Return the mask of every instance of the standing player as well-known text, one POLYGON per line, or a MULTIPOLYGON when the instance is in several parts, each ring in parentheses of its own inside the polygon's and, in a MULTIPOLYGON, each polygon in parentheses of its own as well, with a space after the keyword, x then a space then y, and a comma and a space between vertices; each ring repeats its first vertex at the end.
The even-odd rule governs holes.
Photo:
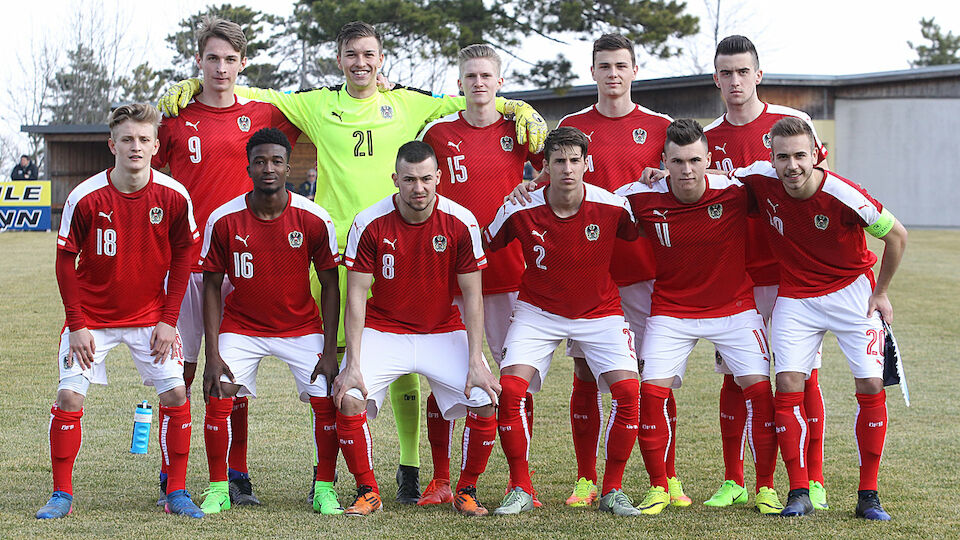
MULTIPOLYGON (((716 48, 714 78, 727 111, 704 129, 714 161, 713 168, 726 171, 748 166, 756 161, 769 159, 770 151, 769 129, 777 120, 787 117, 798 117, 810 123, 809 117, 801 111, 786 107, 762 102, 756 91, 762 79, 756 48, 745 36, 734 35, 723 39, 716 48)), ((718 352, 716 370, 725 376, 720 393, 720 422, 725 475, 725 480, 717 492, 703 504, 720 507, 747 503, 748 495, 744 482, 743 459, 747 412, 744 395, 718 352)), ((766 218, 753 216, 748 220, 747 270, 754 283, 754 295, 758 311, 769 322, 781 273, 763 232, 766 227, 766 218)), ((822 395, 817 379, 820 356, 818 351, 816 363, 804 387, 804 399, 808 417, 810 493, 815 508, 827 509, 827 502, 822 469, 823 453, 824 409, 822 395)), ((825 167, 827 151, 817 138, 818 155, 814 157, 816 162, 825 167)))
MULTIPOLYGON (((373 26, 362 22, 351 22, 342 27, 337 38, 337 59, 346 81, 344 85, 292 93, 258 89, 238 89, 238 94, 276 104, 290 120, 307 134, 317 147, 318 172, 316 202, 329 211, 338 232, 338 246, 344 250, 349 227, 355 215, 393 192, 393 187, 388 180, 398 148, 415 137, 428 122, 460 110, 464 105, 463 97, 436 97, 415 89, 397 88, 389 92, 378 92, 377 77, 384 60, 381 36, 373 26)), ((397 473, 399 502, 413 504, 419 500, 419 433, 420 409, 419 380, 414 374, 399 378, 391 387, 390 395, 400 441, 400 465, 397 473)), ((532 149, 539 150, 547 127, 541 117, 523 102, 506 101, 499 107, 503 113, 516 113, 518 144, 528 140, 532 149)), ((161 101, 161 105, 175 114, 178 102, 188 98, 198 89, 196 80, 180 82, 161 101)), ((340 287, 345 290, 346 271, 341 270, 340 287)))
POLYGON ((626 199, 582 181, 587 168, 588 138, 573 127, 559 127, 546 138, 544 166, 551 178, 550 185, 531 193, 531 205, 504 204, 484 233, 491 250, 502 249, 515 239, 520 242, 526 264, 519 295, 507 335, 501 367, 502 394, 498 420, 501 443, 509 465, 512 490, 508 492, 495 514, 515 514, 533 509, 533 489, 528 465, 529 431, 525 423, 525 394, 541 389, 554 351, 563 339, 576 339, 582 348, 589 367, 603 391, 611 393, 613 405, 608 423, 605 472, 599 509, 626 517, 640 514, 621 488, 624 469, 637 437, 639 386, 632 333, 624 320, 617 291, 608 271, 617 238, 630 241, 638 235, 626 199), (576 283, 576 294, 568 293, 576 283))
POLYGON ((58 352, 60 374, 56 405, 52 407, 49 433, 54 484, 53 496, 36 514, 37 519, 61 518, 72 512, 72 469, 81 446, 83 405, 90 383, 107 384, 105 361, 107 353, 121 342, 128 346, 143 383, 156 389, 160 404, 160 446, 168 474, 165 511, 198 518, 203 516, 184 488, 191 432, 191 415, 183 378, 181 343, 175 326, 188 276, 192 246, 198 236, 187 190, 176 181, 150 168, 150 160, 158 150, 157 129, 161 115, 148 104, 118 106, 109 116, 109 148, 116 158, 115 166, 81 183, 68 195, 59 232, 56 271, 67 317, 58 352))
POLYGON ((711 154, 699 123, 683 118, 670 124, 662 158, 670 175, 649 188, 637 181, 616 192, 627 197, 644 233, 651 238, 657 264, 651 311, 641 349, 643 362, 639 440, 652 487, 639 507, 644 514, 659 514, 670 502, 664 460, 672 435, 666 401, 672 388, 680 388, 688 355, 700 338, 709 339, 722 352, 746 398, 748 428, 745 435, 755 458, 757 471, 756 506, 762 514, 779 514, 783 508, 773 487, 777 445, 773 424, 773 404, 763 320, 755 308, 751 282, 745 271, 745 243, 748 194, 744 185, 723 175, 705 175, 711 154))
MULTIPOLYGON (((170 174, 186 186, 195 205, 195 215, 200 228, 204 228, 211 212, 233 198, 248 192, 251 186, 246 170, 247 160, 244 150, 249 135, 264 127, 278 127, 294 143, 300 133, 274 105, 238 97, 234 93, 236 79, 246 62, 246 38, 239 24, 215 17, 205 17, 198 31, 196 61, 202 73, 206 91, 198 96, 180 111, 180 116, 164 122, 159 130, 160 150, 153 159, 153 167, 169 166, 170 174)), ((188 390, 194 380, 204 329, 202 311, 202 273, 199 261, 200 245, 192 258, 191 274, 177 324, 183 342, 185 382, 188 390)), ((247 466, 247 435, 248 399, 240 396, 233 403, 230 426, 229 476, 232 504, 260 504, 253 493, 247 466)), ((161 468, 161 493, 165 493, 166 471, 161 468)), ((224 283, 224 295, 232 288, 228 278, 224 283)))
POLYGON ((814 366, 815 354, 827 330, 835 334, 855 379, 857 406, 855 429, 860 469, 860 482, 855 515, 872 520, 890 520, 890 516, 882 508, 877 495, 877 477, 887 426, 887 415, 882 377, 884 334, 880 317, 891 323, 894 311, 886 292, 902 258, 908 232, 886 208, 869 196, 861 186, 815 166, 819 156, 817 140, 808 122, 792 116, 779 121, 771 128, 772 164, 761 161, 735 174, 751 188, 768 222, 766 236, 783 269, 780 286, 773 313, 770 331, 777 378, 775 409, 778 439, 790 482, 790 492, 782 516, 801 516, 814 510, 809 494, 809 465, 805 459, 808 445, 804 382, 814 366), (878 258, 866 246, 864 230, 885 243, 879 275, 874 279, 872 268, 878 258))
POLYGON ((207 401, 204 436, 210 475, 210 489, 200 508, 209 515, 232 507, 228 491, 227 455, 234 395, 256 396, 256 374, 262 357, 272 354, 287 363, 295 378, 299 398, 310 403, 314 413, 314 429, 318 466, 315 482, 314 510, 326 514, 342 514, 333 485, 338 449, 334 408, 328 390, 337 371, 336 336, 339 313, 339 293, 336 267, 339 261, 333 225, 327 213, 315 203, 285 190, 291 146, 284 134, 273 127, 257 131, 246 144, 254 189, 213 211, 207 224, 201 256, 204 273, 204 314, 206 333, 204 395, 207 401), (310 293, 310 264, 316 269, 322 288, 323 323, 310 293), (227 273, 234 286, 221 310, 221 286, 227 273))
POLYGON ((399 191, 358 214, 351 228, 345 258, 348 274, 346 323, 347 355, 333 387, 338 410, 337 425, 341 449, 358 486, 356 501, 345 512, 352 515, 366 515, 379 509, 381 504, 371 460, 372 445, 366 419, 377 415, 389 384, 402 374, 419 373, 427 377, 442 415, 448 420, 467 415, 464 437, 464 454, 454 507, 465 515, 487 515, 487 510, 477 501, 475 483, 485 468, 496 437, 494 406, 500 389, 482 354, 483 312, 480 271, 486 264, 477 223, 470 211, 435 193, 441 174, 432 148, 421 141, 411 141, 399 149, 393 179, 399 191), (452 282, 456 281, 463 295, 463 320, 453 305, 452 282), (367 300, 372 283, 373 295, 367 300))
MULTIPOLYGON (((495 110, 494 99, 503 82, 500 76, 500 58, 491 46, 477 44, 462 49, 459 54, 460 77, 457 83, 466 99, 466 109, 430 123, 420 135, 420 139, 431 145, 441 165, 449 171, 449 178, 438 183, 437 193, 467 207, 483 224, 492 221, 502 201, 502 194, 510 191, 522 177, 524 165, 532 157, 528 148, 517 143, 515 126, 495 110)), ((488 255, 488 266, 482 274, 485 336, 494 361, 500 365, 503 344, 523 270, 523 260, 519 243, 514 243, 504 249, 488 255)), ((449 476, 450 447, 453 422, 442 418, 435 397, 431 394, 427 401, 427 432, 431 447, 434 467, 434 477, 420 498, 419 505, 448 503, 453 500, 449 476)), ((463 314, 465 310, 462 294, 454 284, 454 302, 463 314)), ((532 421, 532 395, 527 393, 527 412, 532 421)))

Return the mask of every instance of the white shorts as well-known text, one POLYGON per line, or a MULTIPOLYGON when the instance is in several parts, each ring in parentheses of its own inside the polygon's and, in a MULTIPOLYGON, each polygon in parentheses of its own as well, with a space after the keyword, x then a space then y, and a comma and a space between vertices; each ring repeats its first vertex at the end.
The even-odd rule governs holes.
MULTIPOLYGON (((645 330, 646 320, 650 315, 653 289, 655 280, 647 280, 618 288, 621 300, 621 306, 624 312, 624 317, 634 335, 634 351, 639 350, 645 330)), ((567 341, 566 355, 582 359, 583 352, 574 340, 567 341)))
POLYGON ((529 392, 539 391, 550 367, 554 351, 564 339, 576 340, 583 351, 586 361, 598 383, 601 392, 610 392, 609 387, 600 375, 611 371, 622 370, 638 373, 637 357, 633 348, 633 335, 622 315, 610 316, 593 319, 571 319, 545 311, 526 302, 517 300, 505 344, 505 357, 501 365, 501 370, 512 365, 527 365, 537 369, 537 377, 530 381, 529 392))
MULTIPOLYGON (((478 387, 472 388, 468 399, 464 394, 468 372, 468 346, 466 330, 432 334, 400 334, 383 332, 364 327, 362 334, 360 371, 367 390, 367 418, 375 418, 385 398, 389 385, 402 375, 417 373, 426 377, 432 392, 445 419, 450 420, 466 416, 468 408, 482 407, 492 403, 487 393, 478 387)), ((357 399, 363 400, 360 390, 353 388, 346 393, 357 399)), ((349 348, 341 367, 342 372, 351 358, 349 348)))
POLYGON ((703 319, 681 318, 660 315, 648 318, 640 356, 643 364, 641 380, 673 379, 672 388, 680 388, 685 371, 688 356, 700 338, 711 341, 723 357, 734 376, 761 375, 769 377, 769 358, 763 321, 758 312, 752 309, 731 316, 703 319))
MULTIPOLYGON (((155 363, 151 351, 150 342, 155 326, 144 327, 110 328, 89 330, 94 340, 95 348, 93 366, 86 370, 81 369, 79 362, 74 359, 68 368, 67 363, 70 351, 69 342, 70 330, 66 329, 62 332, 58 353, 59 377, 61 382, 80 375, 91 383, 104 385, 108 383, 105 361, 108 352, 121 343, 126 344, 144 385, 157 387, 158 394, 183 385, 183 361, 181 341, 178 335, 171 349, 171 354, 164 363, 155 363)), ((86 396, 87 384, 79 386, 68 384, 61 384, 61 388, 69 389, 86 396)))
MULTIPOLYGON (((502 360, 503 346, 514 305, 518 296, 518 292, 514 291, 483 296, 484 322, 485 337, 494 362, 499 366, 502 360)), ((462 296, 454 296, 454 303, 462 315, 464 309, 462 296)))
MULTIPOLYGON (((177 328, 183 343, 183 349, 184 361, 188 363, 197 363, 204 331, 202 307, 203 301, 203 287, 202 272, 195 272, 190 274, 186 290, 183 298, 177 323, 177 328)), ((221 290, 221 299, 225 298, 234 288, 225 274, 221 290)))
POLYGON ((777 299, 771 323, 771 337, 776 373, 788 371, 810 374, 811 370, 820 367, 815 364, 816 353, 827 330, 835 334, 841 349, 855 378, 882 378, 884 337, 881 321, 878 312, 866 317, 866 312, 872 287, 868 276, 862 275, 849 285, 835 292, 816 297, 798 299, 782 297, 777 299))
MULTIPOLYGON (((236 397, 256 397, 256 377, 261 360, 266 356, 274 356, 286 363, 294 377, 299 398, 308 403, 310 397, 324 397, 328 395, 326 378, 320 374, 312 385, 310 379, 324 346, 323 334, 311 334, 293 337, 270 337, 252 336, 230 333, 221 333, 218 340, 220 356, 234 375, 234 384, 241 385, 236 397)), ((222 376, 220 382, 231 382, 228 377, 222 376)))

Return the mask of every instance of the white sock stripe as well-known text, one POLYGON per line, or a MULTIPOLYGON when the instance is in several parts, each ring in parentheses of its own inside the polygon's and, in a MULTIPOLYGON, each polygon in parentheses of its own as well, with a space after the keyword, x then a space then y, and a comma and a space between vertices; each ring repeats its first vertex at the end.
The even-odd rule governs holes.
MULTIPOLYGON (((596 398, 598 417, 602 419, 603 415, 603 408, 602 393, 598 391, 596 394, 596 398)), ((602 425, 598 425, 596 437, 597 442, 595 452, 595 456, 599 456, 600 438, 602 425)))
POLYGON ((825 418, 826 414, 825 409, 822 390, 821 386, 817 383, 817 388, 818 394, 820 401, 820 409, 822 412, 821 416, 819 420, 820 424, 821 436, 819 442, 819 453, 821 456, 824 455, 824 441, 825 437, 823 436, 825 432, 825 418))
POLYGON ((163 463, 167 466, 171 465, 170 464, 169 456, 167 446, 167 436, 170 417, 167 415, 162 415, 160 438, 160 444, 163 463))
MULTIPOLYGON (((605 453, 604 458, 608 460, 609 450, 609 439, 611 431, 615 421, 618 408, 618 401, 615 399, 611 399, 611 408, 604 437, 605 443, 605 453)), ((599 445, 599 439, 598 441, 598 447, 599 445)))
MULTIPOLYGON (((755 465, 757 461, 757 454, 754 442, 752 424, 754 412, 752 405, 752 400, 746 399, 745 404, 747 413, 744 426, 744 436, 748 442, 750 447, 755 465)), ((741 460, 743 460, 743 443, 741 443, 741 460)))
POLYGON ((801 468, 806 468, 804 447, 807 435, 807 427, 806 422, 800 413, 800 406, 796 404, 793 408, 794 417, 797 421, 800 428, 799 453, 800 465, 801 468))
MULTIPOLYGON (((454 421, 447 421, 448 429, 446 451, 447 449, 447 459, 451 459, 452 445, 452 441, 454 433, 455 423, 454 421)), ((464 444, 463 452, 465 455, 466 451, 466 447, 464 444)))
MULTIPOLYGON (((463 434, 462 445, 462 456, 460 468, 462 472, 465 469, 468 458, 468 449, 470 437, 470 428, 465 426, 463 434)), ((450 446, 448 445, 448 451, 450 446)), ((448 452, 448 458, 449 456, 449 450, 448 452)))
POLYGON ((367 422, 365 421, 362 426, 363 435, 366 443, 367 451, 368 467, 373 471, 372 439, 367 422))
POLYGON ((312 423, 314 435, 313 440, 315 448, 315 455, 316 463, 319 463, 319 446, 317 443, 317 430, 318 424, 317 417, 311 406, 311 413, 312 423))
POLYGON ((666 463, 667 458, 669 451, 671 442, 673 438, 673 432, 671 426, 669 414, 668 409, 667 400, 665 400, 663 406, 663 415, 665 419, 666 423, 667 433, 668 434, 667 443, 663 459, 664 463, 666 463))
POLYGON ((227 459, 229 464, 229 454, 232 443, 233 438, 232 431, 232 417, 228 415, 226 424, 227 436, 227 459))
POLYGON ((859 403, 858 402, 856 409, 854 420, 854 427, 855 445, 857 450, 858 462, 858 467, 862 466, 862 458, 861 454, 860 449, 859 439, 857 435, 857 430, 856 428, 858 423, 861 410, 859 403))
POLYGON ((525 460, 529 462, 530 436, 528 423, 526 417, 526 397, 522 397, 520 403, 520 418, 526 440, 525 460))

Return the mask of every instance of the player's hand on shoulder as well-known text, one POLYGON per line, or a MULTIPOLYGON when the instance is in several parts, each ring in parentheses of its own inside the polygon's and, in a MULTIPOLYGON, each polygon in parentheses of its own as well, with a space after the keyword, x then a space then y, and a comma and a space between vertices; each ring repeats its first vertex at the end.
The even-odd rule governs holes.
POLYGON ((539 153, 542 149, 548 130, 547 124, 541 115, 529 104, 521 100, 504 100, 501 111, 504 115, 514 117, 517 140, 520 145, 527 143, 529 150, 533 153, 539 153))
POLYGON ((178 82, 167 88, 158 100, 157 107, 166 117, 174 117, 178 116, 180 109, 185 108, 193 97, 201 92, 201 80, 196 78, 190 78, 178 82))
POLYGON ((537 189, 535 181, 531 180, 529 181, 524 181, 517 185, 508 195, 504 197, 504 204, 509 203, 522 206, 525 206, 527 202, 533 201, 529 193, 537 189))
POLYGON ((73 360, 77 361, 83 370, 90 369, 93 365, 95 349, 95 341, 90 331, 86 328, 70 331, 69 340, 68 367, 72 366, 73 360))
POLYGON ((669 175, 667 171, 651 167, 645 167, 639 180, 639 181, 648 187, 669 175))
POLYGON ((150 343, 151 349, 151 356, 154 356, 154 363, 163 364, 171 353, 177 337, 177 332, 176 328, 167 324, 159 321, 152 332, 150 343))
POLYGON ((346 367, 338 374, 334 380, 333 389, 333 397, 335 406, 339 409, 341 405, 344 395, 350 390, 354 388, 360 391, 363 399, 367 399, 367 390, 364 383, 360 369, 353 364, 345 357, 344 361, 347 363, 346 367))
POLYGON ((388 78, 382 73, 378 72, 377 77, 377 85, 378 91, 383 92, 389 91, 395 88, 396 84, 388 80, 388 78))
POLYGON ((890 324, 893 322, 893 308, 887 294, 883 292, 875 292, 869 297, 867 315, 868 317, 872 316, 874 311, 878 311, 880 314, 883 320, 890 324))

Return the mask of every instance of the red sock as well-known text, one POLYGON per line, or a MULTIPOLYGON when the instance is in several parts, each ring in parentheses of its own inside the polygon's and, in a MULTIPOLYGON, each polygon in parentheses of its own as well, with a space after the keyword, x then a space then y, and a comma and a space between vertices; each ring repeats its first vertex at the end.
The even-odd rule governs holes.
POLYGON ((668 478, 673 478, 677 476, 675 465, 675 455, 677 436, 677 408, 674 394, 671 388, 666 402, 669 419, 670 436, 665 463, 666 474, 668 478))
POLYGON ((248 397, 238 397, 234 399, 231 415, 232 434, 229 452, 229 468, 237 472, 248 473, 247 456, 248 428, 248 397))
POLYGON ((472 412, 468 412, 462 439, 462 458, 460 475, 457 485, 457 490, 476 484, 480 475, 484 472, 494 445, 496 441, 497 419, 495 415, 487 417, 481 417, 472 412))
POLYGON ((807 453, 808 474, 810 480, 824 483, 823 468, 823 437, 825 426, 825 411, 822 392, 818 382, 818 370, 814 369, 805 384, 804 393, 804 405, 807 416, 808 432, 810 441, 807 453))
POLYGON ((525 414, 527 422, 527 428, 529 435, 532 441, 533 432, 534 408, 533 395, 528 391, 525 396, 525 414))
POLYGON ((316 448, 317 470, 315 477, 317 481, 333 482, 335 474, 337 457, 339 450, 339 443, 337 435, 336 410, 331 397, 318 397, 310 396, 310 402, 314 419, 314 435, 316 448))
POLYGON ((744 457, 743 451, 746 433, 746 410, 743 392, 732 375, 726 374, 720 392, 720 429, 722 444, 722 452, 725 470, 724 479, 734 481, 741 486, 745 486, 743 461, 744 457))
POLYGON ((804 397, 802 392, 777 392, 774 399, 775 419, 778 441, 789 479, 790 489, 809 488, 809 482, 808 471, 805 458, 809 441, 807 434, 807 426, 803 402, 804 397))
POLYGON ((232 436, 231 424, 233 405, 233 399, 210 397, 205 407, 204 428, 204 441, 208 464, 210 482, 228 481, 227 456, 232 436))
POLYGON ((72 475, 74 464, 82 443, 82 422, 83 410, 72 412, 64 411, 53 405, 51 409, 51 419, 49 427, 49 437, 53 477, 53 490, 66 492, 72 495, 72 475))
POLYGON ((884 445, 888 419, 885 401, 885 392, 882 388, 878 394, 856 394, 858 404, 855 425, 855 431, 860 469, 860 477, 859 490, 878 490, 877 478, 884 445))
POLYGON ((500 380, 502 389, 498 411, 498 428, 500 436, 500 441, 509 466, 510 474, 510 485, 521 488, 528 493, 533 493, 532 483, 529 471, 529 434, 526 423, 525 402, 529 382, 517 376, 503 375, 500 380))
POLYGON ((166 463, 168 472, 167 493, 179 490, 185 489, 185 478, 189 454, 192 425, 190 407, 190 402, 186 401, 182 406, 172 407, 160 406, 160 430, 159 439, 163 458, 166 463))
POLYGON ((608 493, 613 489, 621 489, 624 470, 633 448, 634 442, 638 437, 637 433, 639 420, 639 381, 635 379, 626 379, 614 383, 610 388, 612 395, 610 416, 608 420, 605 447, 605 469, 601 491, 602 495, 608 493))
POLYGON ((432 392, 427 400, 427 431, 434 467, 433 479, 449 480, 450 458, 451 441, 455 423, 444 419, 432 392))
POLYGON ((670 392, 669 388, 643 383, 640 387, 641 398, 639 416, 640 420, 639 441, 645 467, 650 478, 651 486, 662 486, 665 490, 668 488, 665 467, 665 459, 669 442, 669 423, 666 402, 670 392))
POLYGON ((352 416, 346 416, 338 411, 336 415, 337 431, 340 449, 350 471, 355 477, 357 487, 364 485, 371 487, 373 491, 379 493, 373 470, 372 449, 372 440, 367 422, 367 415, 365 410, 359 414, 352 416))
POLYGON ((756 492, 761 487, 773 488, 773 478, 776 466, 778 447, 774 421, 774 409, 771 384, 769 381, 762 381, 743 389, 746 411, 746 424, 748 431, 748 439, 754 459, 756 475, 756 492))
POLYGON ((596 483, 597 479, 596 465, 601 425, 602 405, 602 396, 595 381, 584 381, 574 376, 572 393, 570 399, 570 417, 577 468, 577 478, 583 477, 596 483))

